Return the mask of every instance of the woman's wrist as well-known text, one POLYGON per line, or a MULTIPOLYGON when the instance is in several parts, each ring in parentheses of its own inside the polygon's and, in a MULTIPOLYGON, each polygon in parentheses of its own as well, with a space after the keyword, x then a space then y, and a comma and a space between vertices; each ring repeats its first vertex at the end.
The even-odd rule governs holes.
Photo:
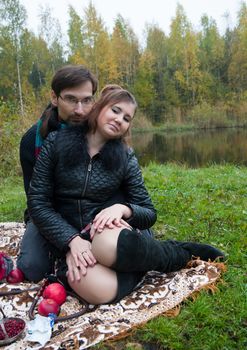
POLYGON ((73 236, 72 236, 68 243, 68 247, 71 248, 71 244, 76 241, 76 240, 81 239, 79 233, 77 233, 73 236))
POLYGON ((123 219, 128 219, 132 216, 132 212, 131 208, 126 205, 122 204, 118 204, 121 205, 122 209, 123 217, 123 219))

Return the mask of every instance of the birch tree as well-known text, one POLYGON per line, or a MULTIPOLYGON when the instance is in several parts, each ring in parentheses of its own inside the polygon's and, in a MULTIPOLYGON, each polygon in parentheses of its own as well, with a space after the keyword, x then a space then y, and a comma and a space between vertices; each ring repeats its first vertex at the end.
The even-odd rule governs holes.
MULTIPOLYGON (((9 53, 12 57, 15 63, 16 67, 17 84, 18 88, 17 87, 19 97, 20 105, 20 110, 22 115, 24 114, 23 95, 22 91, 21 68, 21 57, 20 53, 21 49, 20 44, 20 39, 25 27, 24 27, 27 15, 24 6, 21 5, 19 0, 1 0, 0 5, 0 16, 2 25, 0 29, 3 36, 8 37, 9 41, 9 45, 11 45, 13 49, 12 54, 11 51, 9 53)), ((2 50, 4 49, 2 46, 2 50)))

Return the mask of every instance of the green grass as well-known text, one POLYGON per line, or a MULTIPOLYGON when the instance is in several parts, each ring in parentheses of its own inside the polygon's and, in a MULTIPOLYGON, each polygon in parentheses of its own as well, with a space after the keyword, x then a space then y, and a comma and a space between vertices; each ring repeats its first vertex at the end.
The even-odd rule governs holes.
POLYGON ((23 183, 22 178, 18 177, 13 177, 9 178, 0 178, 0 222, 14 221, 21 222, 23 221, 23 215, 24 209, 26 205, 26 200, 23 187, 23 183))
MULTIPOLYGON (((228 271, 224 274, 222 282, 218 283, 218 291, 214 294, 203 290, 195 301, 187 300, 182 305, 180 314, 175 319, 161 316, 152 320, 124 340, 111 343, 105 343, 92 347, 92 349, 108 350, 178 350, 241 350, 247 348, 247 314, 246 281, 247 261, 246 257, 247 245, 247 168, 227 165, 223 166, 211 166, 207 168, 191 169, 174 165, 159 166, 151 164, 143 170, 146 183, 154 203, 158 211, 158 220, 154 228, 157 238, 173 238, 181 240, 190 240, 210 243, 222 249, 227 255, 227 263, 228 271)), ((21 180, 16 178, 3 180, 0 186, 0 221, 21 221, 25 202, 21 180)))

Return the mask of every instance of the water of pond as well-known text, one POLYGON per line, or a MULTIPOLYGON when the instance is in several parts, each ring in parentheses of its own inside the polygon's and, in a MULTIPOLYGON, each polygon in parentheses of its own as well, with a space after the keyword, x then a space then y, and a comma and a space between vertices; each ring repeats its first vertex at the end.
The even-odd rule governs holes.
POLYGON ((181 164, 185 164, 190 167, 202 167, 213 163, 218 164, 228 163, 247 166, 247 129, 239 128, 225 128, 227 129, 202 130, 186 132, 172 132, 154 133, 150 132, 146 133, 134 133, 132 136, 132 143, 139 161, 142 166, 147 165, 151 160, 161 164, 169 162, 175 162, 181 164))

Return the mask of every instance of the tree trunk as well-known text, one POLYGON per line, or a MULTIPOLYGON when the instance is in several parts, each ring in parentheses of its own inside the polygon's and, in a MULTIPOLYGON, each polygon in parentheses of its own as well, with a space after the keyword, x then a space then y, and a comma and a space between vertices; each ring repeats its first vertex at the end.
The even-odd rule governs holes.
POLYGON ((19 63, 18 52, 17 55, 17 62, 16 60, 17 68, 18 83, 19 97, 20 101, 21 113, 22 117, 24 114, 24 110, 23 103, 22 90, 21 83, 20 70, 19 63))

